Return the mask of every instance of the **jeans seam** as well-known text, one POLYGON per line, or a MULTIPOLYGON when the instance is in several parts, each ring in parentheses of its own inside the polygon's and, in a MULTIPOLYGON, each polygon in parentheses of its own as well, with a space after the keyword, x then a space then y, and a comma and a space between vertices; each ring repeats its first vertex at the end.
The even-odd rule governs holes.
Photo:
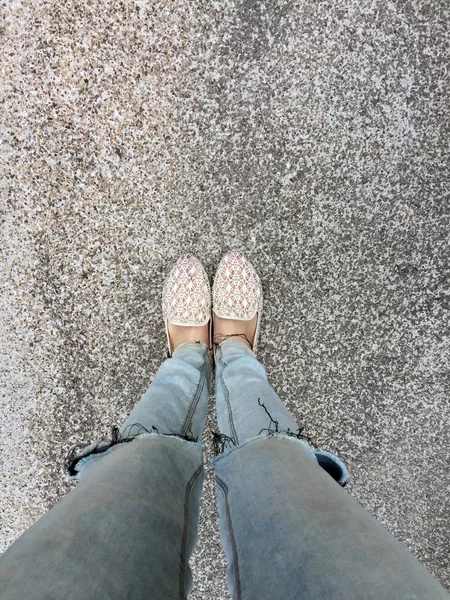
MULTIPOLYGON (((233 416, 228 389, 226 385, 222 373, 220 376, 220 381, 223 387, 227 405, 230 427, 233 439, 235 440, 236 444, 240 443, 239 442, 236 430, 234 425, 234 421, 233 416)), ((228 365, 223 359, 223 352, 220 348, 221 355, 219 358, 219 362, 224 370, 228 365)))
POLYGON ((233 559, 235 566, 236 591, 237 593, 236 600, 241 600, 242 596, 240 576, 238 558, 236 542, 234 534, 229 506, 228 497, 228 487, 225 482, 216 475, 216 480, 224 495, 226 515, 233 555, 233 559))
MULTIPOLYGON (((199 381, 189 408, 181 430, 182 434, 185 435, 190 427, 192 421, 193 415, 198 404, 199 399, 204 386, 205 380, 203 373, 205 367, 205 363, 199 368, 200 376, 199 381)), ((203 354, 203 359, 205 358, 205 354, 203 354)))
POLYGON ((193 474, 186 487, 184 506, 184 524, 182 538, 181 553, 180 582, 180 600, 186 600, 185 589, 186 581, 187 549, 187 542, 189 526, 189 501, 191 492, 203 469, 203 464, 201 464, 193 474))

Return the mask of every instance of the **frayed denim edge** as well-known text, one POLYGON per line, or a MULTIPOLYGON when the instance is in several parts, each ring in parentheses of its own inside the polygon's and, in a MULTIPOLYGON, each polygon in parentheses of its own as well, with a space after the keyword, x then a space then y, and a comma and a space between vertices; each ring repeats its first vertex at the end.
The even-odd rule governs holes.
MULTIPOLYGON (((104 457, 121 447, 121 444, 117 444, 102 451, 95 454, 88 454, 99 445, 94 443, 88 446, 83 450, 77 463, 74 468, 77 472, 76 475, 71 475, 66 471, 66 480, 79 480, 81 475, 82 469, 91 462, 104 457)), ((203 445, 197 442, 192 441, 188 441, 182 438, 176 436, 157 433, 143 433, 135 436, 132 441, 144 439, 157 438, 155 437, 173 439, 186 444, 193 445, 199 448, 203 451, 203 445)))
POLYGON ((282 434, 273 434, 269 435, 259 435, 249 439, 235 447, 231 448, 222 454, 213 458, 211 461, 211 465, 214 467, 216 463, 236 451, 257 440, 261 440, 273 438, 290 441, 298 444, 305 448, 312 459, 317 463, 317 459, 315 455, 314 449, 305 442, 289 436, 282 434))
POLYGON ((221 460, 225 458, 234 452, 257 440, 261 440, 273 438, 286 441, 297 444, 305 448, 309 456, 317 465, 322 467, 319 462, 317 455, 326 457, 333 461, 340 470, 341 472, 339 479, 335 479, 339 485, 343 486, 347 483, 348 477, 348 472, 346 467, 342 460, 332 453, 327 451, 320 451, 313 448, 305 442, 292 436, 281 434, 271 434, 263 436, 259 435, 249 439, 242 443, 213 458, 210 463, 213 468, 221 460))

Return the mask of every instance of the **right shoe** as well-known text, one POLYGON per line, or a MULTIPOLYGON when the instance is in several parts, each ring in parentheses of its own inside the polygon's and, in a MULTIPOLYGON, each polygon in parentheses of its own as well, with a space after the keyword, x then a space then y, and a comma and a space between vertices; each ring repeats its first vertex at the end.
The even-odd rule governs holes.
POLYGON ((168 346, 168 355, 171 356, 173 351, 169 333, 169 325, 190 326, 203 326, 210 322, 209 333, 209 347, 211 347, 211 291, 207 275, 202 265, 193 255, 182 255, 169 273, 164 285, 162 299, 162 307, 168 346))
MULTIPOLYGON (((224 255, 219 264, 215 277, 213 287, 213 314, 225 319, 244 321, 251 320, 257 315, 257 322, 253 340, 246 340, 250 343, 252 351, 256 353, 263 303, 263 297, 261 281, 255 269, 242 253, 232 251, 224 255)), ((237 338, 241 335, 237 333, 232 336, 237 338)))

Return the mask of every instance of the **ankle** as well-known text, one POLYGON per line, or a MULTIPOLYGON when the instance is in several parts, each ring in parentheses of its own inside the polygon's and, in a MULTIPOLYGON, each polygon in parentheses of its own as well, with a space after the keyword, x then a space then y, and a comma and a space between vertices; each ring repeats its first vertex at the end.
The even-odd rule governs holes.
POLYGON ((214 341, 220 343, 229 337, 238 339, 246 344, 252 351, 254 342, 257 324, 257 314, 251 320, 244 320, 224 318, 214 314, 214 341))
POLYGON ((220 346, 223 342, 231 340, 236 341, 245 345, 252 350, 253 348, 252 344, 245 333, 241 333, 227 334, 218 333, 214 337, 213 343, 215 347, 220 346))
POLYGON ((172 351, 173 352, 182 345, 188 343, 202 343, 209 346, 209 325, 201 326, 181 326, 169 324, 169 334, 172 351))

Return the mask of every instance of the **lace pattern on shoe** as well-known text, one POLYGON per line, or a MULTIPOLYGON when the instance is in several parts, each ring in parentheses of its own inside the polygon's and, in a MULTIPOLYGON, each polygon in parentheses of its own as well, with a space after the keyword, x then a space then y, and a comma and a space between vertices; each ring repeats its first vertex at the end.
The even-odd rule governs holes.
POLYGON ((206 273, 200 262, 194 256, 181 256, 171 271, 164 285, 162 302, 164 318, 169 322, 175 325, 197 326, 206 324, 210 318, 211 306, 211 291, 206 273))
POLYGON ((232 319, 249 320, 253 318, 257 312, 261 312, 262 306, 262 288, 259 276, 249 261, 241 254, 237 252, 229 252, 224 256, 219 265, 213 286, 214 312, 220 317, 232 319))

